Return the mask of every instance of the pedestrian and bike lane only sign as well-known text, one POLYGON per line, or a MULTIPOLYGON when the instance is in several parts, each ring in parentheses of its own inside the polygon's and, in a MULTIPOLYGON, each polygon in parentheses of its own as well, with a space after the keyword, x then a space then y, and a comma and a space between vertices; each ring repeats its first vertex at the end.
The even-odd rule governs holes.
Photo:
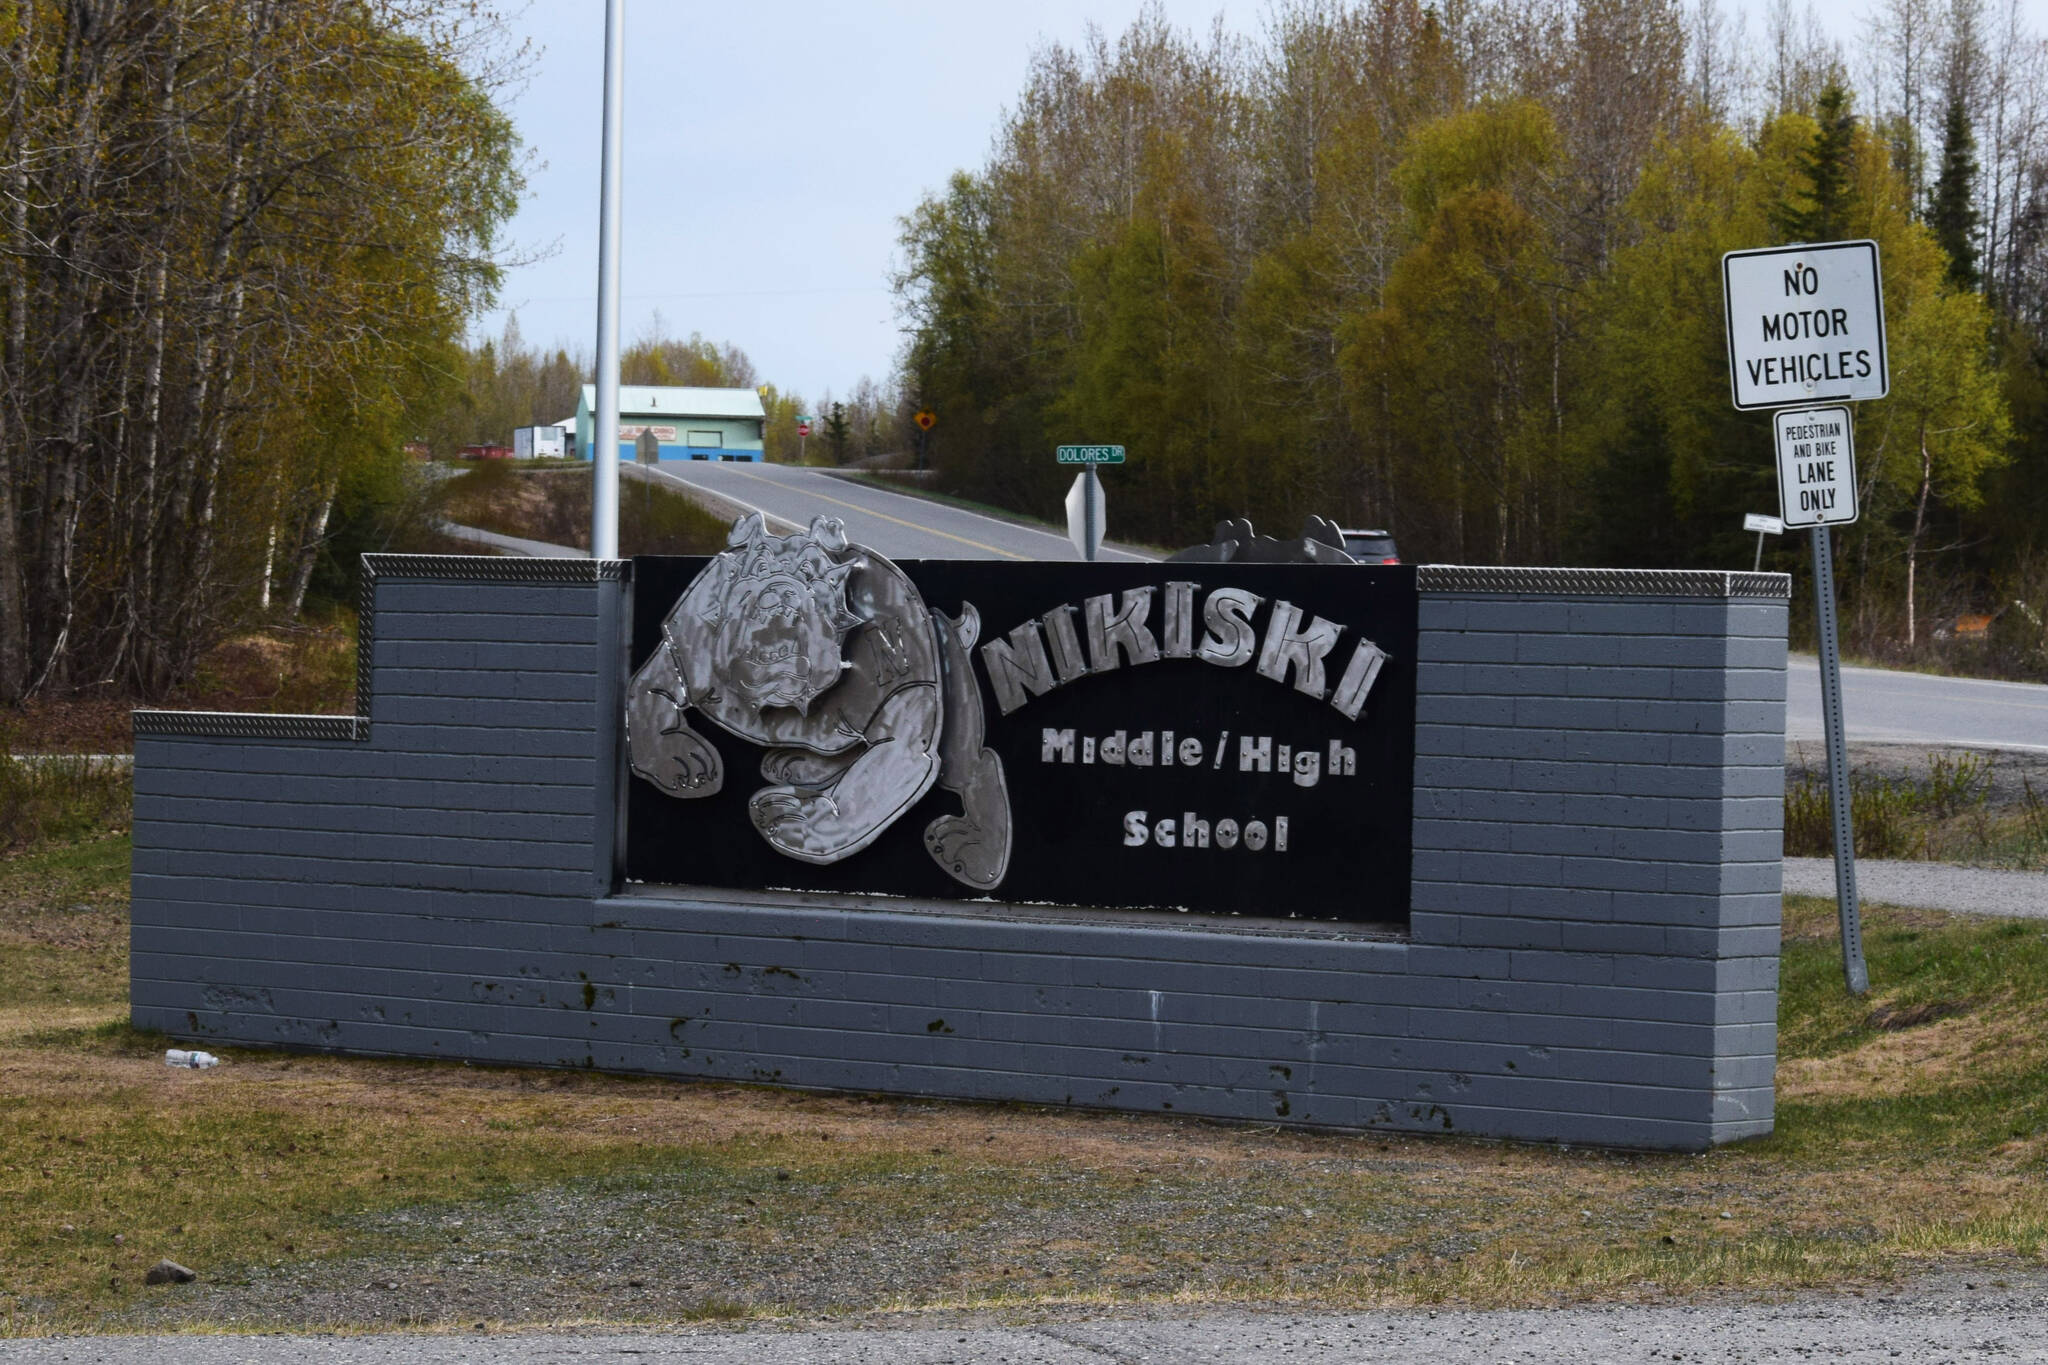
POLYGON ((1734 251, 1722 257, 1733 406, 1744 411, 1884 398, 1888 391, 1888 363, 1877 243, 1868 240, 1734 251))
POLYGON ((1857 494, 1850 410, 1840 406, 1784 410, 1773 414, 1784 529, 1852 523, 1858 519, 1857 494))

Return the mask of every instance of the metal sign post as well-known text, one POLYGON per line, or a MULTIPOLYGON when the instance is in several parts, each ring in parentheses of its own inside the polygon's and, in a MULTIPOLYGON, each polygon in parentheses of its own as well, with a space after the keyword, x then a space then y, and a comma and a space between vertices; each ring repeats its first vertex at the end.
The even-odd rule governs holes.
POLYGON ((1100 525, 1103 497, 1095 464, 1091 464, 1084 469, 1089 485, 1084 496, 1085 514, 1083 537, 1086 546, 1085 559, 1093 563, 1099 550, 1102 529, 1100 525))
POLYGON ((1863 995, 1870 983, 1861 940, 1860 911, 1856 879, 1851 798, 1842 699, 1830 526, 1818 524, 1811 527, 1825 739, 1828 765, 1838 907, 1845 981, 1852 994, 1863 995))
POLYGON ((1765 535, 1782 535, 1786 529, 1783 520, 1777 517, 1761 514, 1746 514, 1744 521, 1744 530, 1757 533, 1758 537, 1755 562, 1752 571, 1760 571, 1765 535))
POLYGON ((1852 995, 1868 991, 1855 873, 1854 829, 1843 714, 1831 528, 1858 520, 1850 409, 1810 405, 1884 398, 1890 389, 1879 250, 1871 239, 1736 251, 1721 257, 1732 401, 1737 410, 1772 408, 1783 528, 1811 527, 1819 649, 1844 976, 1852 995))
POLYGON ((1869 984, 1861 937, 1860 908, 1856 884, 1852 802, 1843 715, 1831 527, 1854 522, 1858 516, 1852 417, 1847 407, 1781 410, 1773 414, 1783 526, 1811 528, 1823 710, 1844 975, 1851 994, 1864 995, 1869 984))

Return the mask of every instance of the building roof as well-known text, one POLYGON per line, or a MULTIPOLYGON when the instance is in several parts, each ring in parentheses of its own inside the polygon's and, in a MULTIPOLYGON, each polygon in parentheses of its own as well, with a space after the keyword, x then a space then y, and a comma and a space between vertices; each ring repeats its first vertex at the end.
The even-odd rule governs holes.
MULTIPOLYGON (((620 416, 648 416, 765 418, 765 411, 758 392, 751 388, 741 388, 621 385, 619 392, 620 416)), ((583 385, 582 392, 583 408, 594 412, 596 401, 595 385, 583 385)))

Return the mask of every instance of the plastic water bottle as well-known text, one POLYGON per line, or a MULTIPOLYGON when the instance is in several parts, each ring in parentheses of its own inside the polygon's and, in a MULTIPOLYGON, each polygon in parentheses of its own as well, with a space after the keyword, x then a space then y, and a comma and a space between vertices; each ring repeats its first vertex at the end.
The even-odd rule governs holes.
POLYGON ((176 1068, 201 1069, 213 1067, 219 1064, 219 1059, 208 1052, 179 1049, 168 1049, 165 1055, 165 1065, 176 1068))

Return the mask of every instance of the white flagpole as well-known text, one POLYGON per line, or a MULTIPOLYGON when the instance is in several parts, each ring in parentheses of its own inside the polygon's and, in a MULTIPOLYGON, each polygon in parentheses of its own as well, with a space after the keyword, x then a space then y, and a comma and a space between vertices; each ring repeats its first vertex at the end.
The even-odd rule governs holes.
POLYGON ((594 559, 615 559, 618 555, 619 328, 621 211, 621 158, 623 111, 623 0, 606 0, 601 169, 598 308, 596 351, 596 409, 593 415, 593 477, 591 554, 594 559))

